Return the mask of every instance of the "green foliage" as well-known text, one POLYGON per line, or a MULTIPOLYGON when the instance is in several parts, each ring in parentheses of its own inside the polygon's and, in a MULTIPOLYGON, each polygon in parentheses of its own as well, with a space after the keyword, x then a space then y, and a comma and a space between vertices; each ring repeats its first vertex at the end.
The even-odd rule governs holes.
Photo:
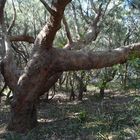
POLYGON ((136 68, 139 68, 140 66, 140 58, 137 58, 136 55, 132 55, 129 61, 130 65, 131 65, 136 68))
MULTIPOLYGON (((97 136, 98 139, 108 139, 108 136, 105 134, 116 133, 118 136, 118 140, 125 139, 125 137, 130 137, 130 133, 126 132, 126 128, 132 128, 140 125, 140 101, 139 97, 135 98, 133 102, 127 103, 126 105, 121 102, 115 104, 113 99, 107 103, 103 99, 103 101, 98 98, 99 94, 95 94, 95 97, 89 97, 89 100, 77 105, 78 107, 71 103, 67 104, 63 103, 60 107, 61 109, 56 109, 58 104, 54 107, 49 107, 52 109, 47 112, 50 115, 46 116, 53 119, 65 117, 68 112, 72 114, 77 114, 76 118, 61 122, 46 124, 49 125, 39 130, 34 130, 27 135, 28 139, 35 139, 35 136, 40 137, 46 135, 47 139, 56 134, 60 137, 64 135, 71 135, 73 139, 78 136, 82 134, 87 135, 93 133, 97 136), (112 102, 112 104, 108 103, 112 102)), ((96 51, 101 50, 108 50, 112 49, 128 44, 135 42, 140 40, 140 31, 139 24, 140 26, 139 14, 132 10, 128 6, 124 7, 125 1, 121 0, 116 0, 118 1, 111 2, 107 9, 104 16, 101 20, 100 26, 100 32, 97 39, 93 42, 90 43, 86 49, 91 49, 96 51)), ((24 34, 31 35, 35 37, 39 32, 45 24, 48 18, 48 13, 40 1, 36 0, 32 1, 23 0, 14 0, 17 14, 15 25, 12 29, 12 35, 20 35, 24 34)), ((72 2, 76 10, 76 20, 72 8, 72 4, 66 8, 65 14, 72 37, 73 41, 77 41, 81 36, 81 40, 85 36, 90 28, 89 24, 96 17, 96 13, 93 8, 90 2, 87 5, 87 0, 80 0, 72 2), (84 2, 86 5, 82 7, 84 17, 81 15, 80 4, 83 5, 84 2), (80 30, 78 34, 76 29, 80 30)), ((140 59, 136 58, 136 54, 134 52, 131 56, 130 54, 127 70, 124 63, 124 65, 117 65, 111 68, 101 69, 97 77, 101 80, 95 85, 99 88, 107 88, 110 84, 106 80, 112 76, 113 71, 117 71, 116 76, 115 82, 113 83, 116 87, 116 82, 121 83, 125 77, 124 73, 128 74, 127 75, 127 86, 131 89, 140 89, 140 83, 139 79, 140 71, 140 59)), ((66 32, 64 27, 62 23, 62 28, 57 34, 54 45, 56 47, 62 48, 67 42, 66 32)), ((13 10, 10 2, 8 1, 5 11, 6 13, 6 21, 7 27, 11 23, 13 16, 13 10)), ((84 84, 87 84, 87 81, 90 79, 87 71, 81 71, 76 74, 82 79, 84 84)), ((96 0, 94 4, 97 9, 102 2, 103 6, 102 12, 103 14, 106 7, 107 0, 96 0)), ((18 135, 10 133, 7 137, 8 140, 17 140, 21 138, 18 135)), ((31 51, 31 47, 28 48, 29 44, 19 43, 17 46, 28 47, 23 51, 27 52, 26 53, 31 51)), ((135 5, 139 6, 138 0, 134 0, 135 5)), ((70 91, 70 87, 68 84, 68 88, 64 90, 70 91)), ((16 58, 18 63, 23 63, 16 58)), ((121 91, 121 85, 118 90, 121 91)), ((48 109, 49 104, 46 108, 48 109)), ((74 78, 74 82, 76 81, 74 78)))
POLYGON ((83 111, 79 112, 79 113, 77 117, 80 122, 85 122, 87 120, 88 116, 87 112, 86 111, 83 111))
POLYGON ((14 133, 10 132, 12 133, 8 133, 7 137, 6 135, 6 140, 21 140, 21 136, 18 134, 14 133))
POLYGON ((124 95, 116 93, 113 93, 109 96, 116 96, 113 98, 107 98, 104 100, 97 101, 94 96, 92 92, 87 94, 88 100, 83 100, 83 102, 70 102, 62 101, 45 104, 40 105, 39 120, 41 119, 42 121, 39 126, 31 131, 26 135, 21 135, 14 133, 10 133, 5 136, 5 140, 34 140, 43 139, 41 140, 50 139, 66 139, 70 140, 75 139, 89 139, 106 140, 110 139, 117 140, 135 139, 139 139, 140 137, 139 124, 140 126, 140 96, 135 94, 129 93, 124 95), (46 122, 46 119, 51 120, 46 122))
POLYGON ((129 139, 137 140, 137 135, 135 131, 130 129, 123 129, 125 130, 121 130, 118 135, 117 138, 118 140, 122 140, 129 139))

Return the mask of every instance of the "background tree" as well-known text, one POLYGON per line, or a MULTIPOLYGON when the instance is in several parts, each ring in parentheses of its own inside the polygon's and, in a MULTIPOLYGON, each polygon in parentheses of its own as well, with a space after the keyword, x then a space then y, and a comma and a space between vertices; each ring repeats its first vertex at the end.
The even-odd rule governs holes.
MULTIPOLYGON (((86 4, 85 8, 81 6, 81 1, 74 2, 70 3, 72 0, 53 0, 49 3, 43 0, 39 4, 43 3, 45 7, 43 13, 36 13, 41 10, 36 10, 36 6, 29 7, 34 3, 25 1, 23 2, 19 1, 13 5, 14 13, 14 17, 12 21, 13 28, 8 33, 7 26, 10 27, 11 24, 6 24, 6 15, 4 19, 4 9, 6 0, 0 0, 0 10, 1 40, 2 55, 1 58, 1 72, 7 85, 13 94, 13 99, 11 103, 11 119, 8 125, 8 129, 20 132, 24 132, 34 128, 37 124, 37 107, 38 98, 49 90, 53 86, 64 71, 71 71, 95 69, 112 66, 116 64, 125 63, 133 54, 136 58, 140 56, 140 43, 130 44, 139 40, 139 36, 136 36, 135 40, 132 39, 129 46, 121 47, 120 46, 124 45, 121 39, 127 37, 120 31, 125 31, 126 34, 128 24, 125 18, 130 11, 125 10, 123 16, 117 12, 123 10, 123 2, 118 0, 113 5, 109 5, 111 1, 95 1, 95 3, 92 1, 82 1, 86 4), (69 4, 66 10, 67 16, 72 15, 74 21, 72 24, 72 18, 69 19, 73 31, 76 31, 76 35, 72 37, 72 34, 67 23, 67 17, 64 17, 64 11, 67 4, 69 4), (18 25, 15 20, 16 12, 19 10, 20 15, 22 13, 25 18, 19 20, 18 25), (61 31, 59 33, 58 31, 61 27, 62 18, 65 26, 66 33, 61 31), (29 43, 33 43, 32 47, 28 44, 20 43, 14 44, 13 41, 24 41, 29 43), (15 57, 12 48, 19 54, 17 62, 15 61, 15 57), (44 20, 47 16, 47 22, 42 29, 41 27, 44 23, 44 20), (27 7, 26 14, 21 8, 27 7), (96 51, 91 51, 94 47, 92 46, 98 47, 96 51), (112 46, 108 49, 104 48, 101 46, 112 46), (57 40, 61 40, 58 43, 60 48, 53 46, 57 46, 57 40), (47 15, 45 9, 47 9, 49 13, 47 15), (93 46, 95 39, 97 44, 93 46), (84 46, 88 46, 87 52, 84 46), (20 27, 25 30, 20 31, 20 27), (56 37, 56 32, 60 34, 56 37), (65 44, 65 49, 61 48, 65 44), (36 15, 39 15, 37 21, 36 15), (28 14, 28 18, 24 16, 28 14), (79 49, 81 51, 74 51, 79 49), (62 35, 62 39, 61 39, 60 35, 62 35), (67 36, 67 39, 63 37, 67 36)), ((135 14, 132 19, 138 22, 135 14)), ((132 30, 133 36, 137 30, 132 30)), ((10 18, 6 13, 7 19, 10 18)))

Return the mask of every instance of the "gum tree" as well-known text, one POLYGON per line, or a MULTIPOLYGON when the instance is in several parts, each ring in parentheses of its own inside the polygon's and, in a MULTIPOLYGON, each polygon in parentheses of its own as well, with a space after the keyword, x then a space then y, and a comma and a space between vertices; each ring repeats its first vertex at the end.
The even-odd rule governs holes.
MULTIPOLYGON (((109 67, 116 64, 126 62, 130 55, 135 54, 138 58, 140 55, 140 43, 133 44, 108 51, 84 52, 80 51, 70 50, 69 49, 76 46, 78 47, 86 45, 90 40, 94 40, 97 36, 98 32, 98 28, 97 24, 100 18, 101 14, 100 6, 97 12, 97 16, 92 24, 92 29, 90 33, 85 36, 84 41, 80 40, 76 42, 69 40, 66 49, 59 49, 53 47, 53 43, 56 36, 57 31, 61 28, 61 20, 63 19, 65 7, 72 1, 70 0, 52 0, 51 7, 45 2, 47 1, 42 1, 48 10, 50 14, 49 20, 37 36, 34 42, 34 46, 32 52, 32 54, 23 72, 19 73, 15 64, 13 56, 11 49, 11 43, 12 39, 8 35, 7 31, 5 27, 4 18, 4 7, 7 0, 0 0, 0 14, 1 36, 1 42, 2 54, 1 65, 0 69, 5 81, 8 86, 12 91, 14 96, 11 105, 11 118, 8 125, 8 130, 20 132, 25 132, 33 128, 37 125, 37 111, 36 107, 38 98, 51 88, 61 75, 63 71, 70 71, 83 70, 96 69, 105 67, 109 67)), ((20 40, 20 38, 17 39, 20 40)))

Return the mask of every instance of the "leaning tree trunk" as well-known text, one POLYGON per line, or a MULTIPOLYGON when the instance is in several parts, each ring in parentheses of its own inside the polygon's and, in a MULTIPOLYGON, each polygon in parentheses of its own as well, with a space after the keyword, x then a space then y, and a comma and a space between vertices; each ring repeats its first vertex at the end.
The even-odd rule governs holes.
MULTIPOLYGON (((22 133, 28 132, 28 131, 37 126, 37 112, 36 105, 32 103, 26 103, 26 105, 20 106, 20 107, 21 108, 12 106, 11 109, 11 119, 9 123, 7 128, 9 129, 7 130, 10 130, 22 133)), ((19 106, 19 104, 17 105, 19 106)))
MULTIPOLYGON (((20 132, 27 132, 27 131, 32 129, 33 128, 37 125, 37 117, 36 100, 43 94, 49 90, 51 86, 55 83, 62 73, 57 72, 53 70, 52 69, 52 62, 53 58, 52 54, 53 50, 52 48, 54 39, 57 31, 60 29, 61 25, 61 21, 66 5, 72 0, 60 0, 56 1, 52 1, 52 5, 53 9, 49 8, 50 12, 50 17, 49 21, 40 32, 37 37, 34 43, 34 47, 30 60, 25 68, 23 73, 19 76, 16 74, 14 75, 15 70, 11 62, 15 60, 11 61, 10 56, 12 56, 12 51, 6 51, 6 58, 1 67, 3 67, 3 71, 2 73, 8 85, 14 94, 13 100, 11 104, 11 118, 7 128, 10 130, 20 132)), ((8 48, 8 50, 11 48, 10 43, 6 40, 5 39, 6 45, 4 46, 3 44, 3 47, 8 48)), ((6 0, 2 0, 1 2, 0 0, 0 7, 2 2, 2 8, 2 13, 3 11, 6 0)), ((0 17, 0 21, 3 21, 0 25, 5 25, 4 24, 4 20, 2 19, 3 15, 0 17)), ((5 29, 3 32, 4 33, 4 37, 8 38, 6 31, 5 29)), ((0 14, 1 15, 1 11, 0 14)))
POLYGON ((25 76, 21 81, 23 81, 22 86, 19 88, 18 86, 17 90, 14 95, 11 105, 11 118, 8 125, 8 130, 24 133, 30 130, 36 126, 37 126, 37 105, 39 97, 44 94, 44 93, 49 91, 49 90, 56 82, 62 73, 57 73, 49 78, 48 78, 46 82, 43 81, 45 80, 39 81, 38 80, 39 79, 44 79, 45 77, 43 74, 44 72, 39 75, 40 78, 32 78, 32 81, 30 76, 28 77, 25 76), (26 80, 29 81, 24 83, 24 78, 26 77, 27 79, 26 80), (38 83, 36 86, 32 85, 35 81, 35 84, 38 83), (35 79, 37 79, 37 80, 36 82, 35 79), (29 80, 30 78, 30 82, 29 80), (19 93, 16 93, 17 92, 19 93), (31 94, 28 94, 29 93, 31 94))
MULTIPOLYGON (((131 54, 135 54, 136 56, 140 57, 140 43, 131 45, 113 50, 111 51, 85 52, 70 50, 72 51, 54 48, 52 47, 53 43, 56 33, 61 27, 61 19, 62 19, 65 7, 71 0, 52 0, 52 10, 49 6, 49 12, 51 13, 50 20, 44 27, 38 35, 34 44, 34 49, 31 56, 30 60, 25 68, 24 72, 20 76, 16 72, 15 68, 14 68, 11 54, 10 50, 11 46, 7 45, 9 44, 7 39, 6 34, 4 35, 6 44, 6 53, 3 62, 0 67, 2 73, 7 84, 9 88, 13 91, 14 95, 11 107, 11 119, 8 126, 8 129, 13 131, 14 130, 18 132, 25 132, 33 128, 37 125, 36 106, 36 100, 43 94, 49 90, 51 86, 55 83, 62 73, 63 71, 78 70, 87 70, 91 69, 107 67, 120 63, 124 63, 129 58, 131 54)), ((0 21, 2 20, 1 3, 7 0, 0 0, 0 21)), ((0 22, 1 26, 4 23, 0 22)))
MULTIPOLYGON (((131 53, 137 52, 139 57, 140 55, 140 44, 134 44, 133 46, 129 46, 122 48, 117 49, 110 52, 87 52, 89 53, 83 52, 78 52, 60 49, 54 48, 42 48, 37 51, 30 60, 24 72, 20 77, 18 81, 10 84, 11 79, 7 80, 9 81, 9 85, 14 92, 15 89, 14 96, 14 103, 13 101, 12 106, 11 110, 12 114, 11 120, 8 126, 9 130, 15 130, 20 132, 24 132, 34 127, 37 123, 36 111, 35 102, 37 98, 49 90, 51 86, 55 83, 62 73, 62 71, 78 70, 82 69, 85 70, 105 67, 112 66, 112 65, 125 62, 129 57, 131 53), (49 82, 52 81, 54 82, 49 82)), ((3 74, 3 75, 8 78, 4 72, 3 74)))

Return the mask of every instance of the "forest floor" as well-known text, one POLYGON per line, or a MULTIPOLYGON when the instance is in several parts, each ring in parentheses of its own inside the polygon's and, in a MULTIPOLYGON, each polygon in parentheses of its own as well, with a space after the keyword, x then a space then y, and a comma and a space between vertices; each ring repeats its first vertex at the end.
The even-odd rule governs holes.
POLYGON ((56 96, 52 100, 48 102, 44 102, 44 101, 39 104, 38 111, 38 116, 39 126, 31 131, 25 136, 10 132, 8 132, 5 130, 9 117, 9 105, 6 105, 2 102, 0 105, 0 140, 140 140, 140 94, 133 92, 135 91, 124 92, 112 91, 114 92, 106 91, 105 98, 101 99, 97 93, 91 91, 84 94, 83 101, 69 101, 69 97, 68 93, 62 92, 56 93, 56 96))

